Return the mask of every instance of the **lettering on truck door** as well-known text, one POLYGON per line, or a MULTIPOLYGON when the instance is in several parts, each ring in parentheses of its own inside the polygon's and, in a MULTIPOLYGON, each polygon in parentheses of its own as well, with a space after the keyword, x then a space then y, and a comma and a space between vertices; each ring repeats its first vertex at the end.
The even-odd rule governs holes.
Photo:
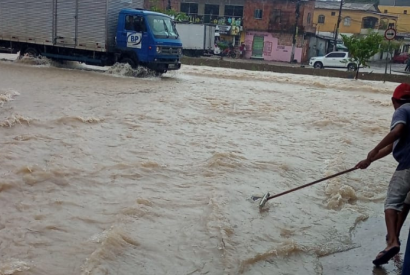
POLYGON ((130 48, 134 48, 141 49, 142 45, 142 33, 131 32, 127 32, 127 47, 130 48))

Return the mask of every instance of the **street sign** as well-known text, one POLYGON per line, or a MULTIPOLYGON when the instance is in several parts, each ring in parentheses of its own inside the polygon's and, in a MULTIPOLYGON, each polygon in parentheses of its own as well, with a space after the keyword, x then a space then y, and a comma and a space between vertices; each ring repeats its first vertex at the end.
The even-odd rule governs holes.
POLYGON ((391 28, 390 28, 386 30, 384 35, 387 40, 393 40, 396 36, 396 30, 391 28))

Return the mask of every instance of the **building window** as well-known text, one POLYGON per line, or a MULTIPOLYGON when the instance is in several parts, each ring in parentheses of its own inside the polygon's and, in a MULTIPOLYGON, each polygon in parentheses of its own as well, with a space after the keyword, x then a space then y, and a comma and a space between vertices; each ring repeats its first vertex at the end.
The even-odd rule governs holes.
POLYGON ((238 17, 242 18, 243 16, 243 6, 237 6, 229 5, 225 5, 225 9, 224 14, 225 17, 238 17))
POLYGON ((335 16, 337 14, 335 12, 331 12, 331 16, 335 16))
POLYGON ((384 13, 388 13, 388 10, 384 10, 384 13))
POLYGON ((350 26, 351 24, 351 18, 349 17, 345 17, 344 20, 344 26, 350 26))
POLYGON ((323 15, 319 15, 318 18, 318 23, 325 23, 325 16, 323 15))
POLYGON ((219 16, 219 5, 217 5, 205 4, 205 10, 204 19, 204 23, 212 23, 218 20, 219 16))
POLYGON ((402 13, 407 14, 407 10, 403 10, 405 11, 402 13))
POLYGON ((242 26, 243 20, 242 21, 243 13, 243 6, 227 5, 225 5, 224 12, 224 17, 219 17, 217 24, 220 25, 231 25, 242 26))
POLYGON ((276 23, 281 23, 281 10, 275 9, 273 11, 273 22, 276 23))
POLYGON ((364 17, 362 21, 362 25, 363 29, 374 29, 378 23, 378 18, 372 17, 364 17))
POLYGON ((180 7, 180 11, 188 15, 188 16, 193 15, 198 15, 198 4, 196 3, 181 3, 180 7))
POLYGON ((255 9, 254 14, 254 18, 257 19, 262 19, 263 13, 264 12, 260 9, 255 9))
POLYGON ((311 13, 308 13, 307 18, 307 24, 310 24, 311 22, 311 13))

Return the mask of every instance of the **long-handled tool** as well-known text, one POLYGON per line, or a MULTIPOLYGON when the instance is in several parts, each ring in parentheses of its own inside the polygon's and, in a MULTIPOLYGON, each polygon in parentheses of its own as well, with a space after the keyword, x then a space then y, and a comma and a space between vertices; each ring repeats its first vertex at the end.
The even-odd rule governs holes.
POLYGON ((265 206, 266 202, 274 198, 276 198, 284 195, 298 190, 315 184, 341 175, 347 173, 351 172, 359 168, 352 168, 338 173, 321 179, 295 188, 289 190, 272 196, 268 193, 263 196, 263 197, 254 196, 250 197, 255 201, 261 199, 260 203, 259 204, 259 208, 261 208, 265 206))

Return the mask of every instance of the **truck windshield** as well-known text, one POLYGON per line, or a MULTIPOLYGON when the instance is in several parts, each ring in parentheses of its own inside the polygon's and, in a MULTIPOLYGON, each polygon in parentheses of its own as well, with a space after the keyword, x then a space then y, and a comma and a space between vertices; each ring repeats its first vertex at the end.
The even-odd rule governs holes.
POLYGON ((148 23, 153 33, 156 38, 173 38, 175 39, 179 37, 179 35, 173 23, 170 18, 164 16, 156 15, 148 15, 148 23))

